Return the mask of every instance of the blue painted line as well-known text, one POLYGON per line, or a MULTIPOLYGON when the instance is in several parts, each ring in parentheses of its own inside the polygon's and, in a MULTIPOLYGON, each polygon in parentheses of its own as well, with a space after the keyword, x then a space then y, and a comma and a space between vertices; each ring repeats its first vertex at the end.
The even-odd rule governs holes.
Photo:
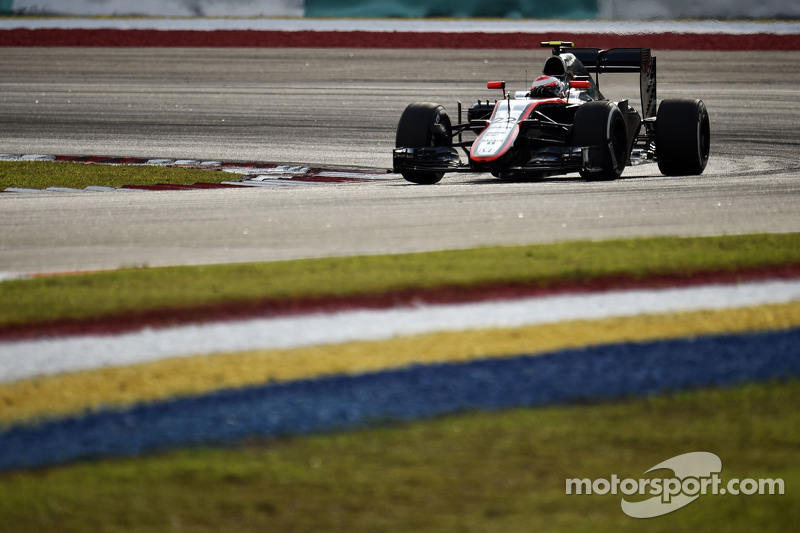
POLYGON ((95 413, 81 417, 12 428, 0 434, 0 470, 52 465, 83 459, 134 455, 181 446, 225 443, 252 436, 269 437, 306 434, 364 427, 387 421, 409 421, 472 409, 488 410, 609 399, 706 386, 727 386, 749 381, 760 381, 800 376, 800 328, 785 331, 716 336, 655 342, 615 344, 561 351, 538 356, 522 355, 508 359, 486 359, 457 364, 418 365, 397 370, 352 376, 336 376, 217 392, 206 395, 138 406, 126 410, 95 413))

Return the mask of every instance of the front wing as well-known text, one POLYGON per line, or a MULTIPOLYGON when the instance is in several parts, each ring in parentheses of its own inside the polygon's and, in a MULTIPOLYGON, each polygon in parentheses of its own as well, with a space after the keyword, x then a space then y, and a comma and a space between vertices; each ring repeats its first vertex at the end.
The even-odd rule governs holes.
POLYGON ((470 160, 466 163, 462 162, 458 151, 451 147, 396 148, 393 152, 393 172, 400 173, 407 171, 448 172, 505 172, 562 173, 600 170, 603 156, 609 149, 599 145, 582 147, 556 146, 542 148, 532 153, 525 165, 512 165, 476 163, 470 160))

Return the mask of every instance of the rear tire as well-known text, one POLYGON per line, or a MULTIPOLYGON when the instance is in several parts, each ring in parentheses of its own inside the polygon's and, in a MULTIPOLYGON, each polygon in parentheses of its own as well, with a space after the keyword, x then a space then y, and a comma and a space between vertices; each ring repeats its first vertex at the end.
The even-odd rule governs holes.
POLYGON ((662 174, 670 176, 700 175, 704 171, 709 157, 710 147, 710 125, 707 110, 702 100, 694 99, 665 99, 659 106, 656 121, 656 153, 659 169, 662 174))
MULTIPOLYGON (((414 103, 406 107, 397 126, 396 143, 396 148, 414 148, 448 146, 452 146, 452 129, 450 120, 444 108, 440 105, 432 103, 414 103)), ((434 184, 440 181, 445 173, 441 172, 414 171, 405 171, 401 173, 407 181, 419 184, 434 184)))
POLYGON ((626 165, 629 156, 628 151, 627 128, 621 111, 616 105, 608 101, 593 101, 582 105, 576 112, 573 124, 572 142, 573 146, 603 146, 603 155, 599 165, 600 170, 586 171, 580 171, 580 175, 587 180, 612 180, 620 177, 626 165))

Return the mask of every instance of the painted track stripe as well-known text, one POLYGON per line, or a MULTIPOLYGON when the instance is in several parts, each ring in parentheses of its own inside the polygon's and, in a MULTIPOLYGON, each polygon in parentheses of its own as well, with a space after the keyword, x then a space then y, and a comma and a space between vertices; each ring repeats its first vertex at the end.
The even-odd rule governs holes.
MULTIPOLYGON (((233 30, 201 31, 194 30, 110 29, 22 29, 0 30, 0 47, 22 46, 125 47, 199 47, 274 48, 394 48, 417 49, 539 49, 539 43, 553 38, 553 32, 488 33, 477 31, 473 33, 349 31, 267 31, 233 30)), ((648 47, 659 50, 800 50, 800 33, 780 34, 766 32, 751 34, 686 34, 674 32, 631 34, 615 33, 579 33, 572 30, 558 33, 557 38, 603 48, 628 47, 648 47)))
MULTIPOLYGON (((583 279, 568 279, 543 281, 489 282, 472 285, 446 285, 427 288, 407 287, 368 293, 281 298, 266 297, 247 301, 226 301, 186 307, 145 309, 134 312, 127 311, 96 317, 55 319, 51 321, 0 325, 0 340, 16 340, 89 334, 109 335, 148 328, 159 329, 167 325, 192 324, 317 313, 326 313, 358 309, 386 309, 394 307, 451 304, 498 300, 506 300, 572 294, 584 294, 639 289, 660 289, 709 285, 738 284, 771 280, 800 280, 800 262, 776 265, 766 265, 730 270, 696 270, 636 277, 621 273, 583 279)), ((94 273, 73 271, 40 273, 0 272, 0 281, 37 277, 64 276, 94 273)))
POLYGON ((84 370, 105 366, 126 365, 178 356, 259 349, 282 349, 365 340, 384 340, 397 336, 417 335, 441 331, 557 323, 566 320, 590 320, 647 313, 651 314, 796 302, 800 300, 800 280, 781 280, 728 285, 719 285, 652 290, 633 290, 583 294, 570 294, 536 298, 372 310, 358 310, 285 317, 263 318, 199 325, 187 325, 115 335, 93 335, 0 342, 0 382, 9 382, 34 376, 84 370))
POLYGON ((623 34, 672 33, 719 34, 789 34, 800 33, 800 24, 792 21, 777 21, 769 22, 761 20, 744 21, 704 20, 685 21, 673 20, 531 20, 454 18, 450 19, 350 18, 292 18, 176 17, 159 18, 150 17, 0 17, 0 29, 106 29, 129 30, 135 29, 216 31, 221 30, 256 31, 335 31, 348 32, 357 31, 447 33, 519 33, 576 32, 584 34, 608 33, 623 34))
POLYGON ((74 460, 107 456, 128 456, 180 446, 229 442, 253 436, 270 437, 365 427, 379 422, 413 420, 471 409, 495 409, 614 398, 713 385, 722 386, 755 380, 777 379, 800 375, 800 329, 786 331, 706 337, 693 339, 606 345, 533 356, 471 361, 463 364, 419 365, 391 371, 348 376, 336 376, 218 392, 210 395, 137 406, 128 410, 99 412, 78 418, 13 429, 0 434, 0 470, 51 465, 74 460))
POLYGON ((87 411, 165 400, 172 397, 208 394, 216 390, 246 387, 333 375, 378 372, 414 365, 465 362, 479 358, 505 358, 521 353, 531 354, 603 344, 653 341, 657 340, 765 330, 782 330, 800 327, 800 303, 660 315, 645 315, 589 321, 583 320, 510 328, 438 333, 379 341, 366 341, 283 350, 265 350, 184 358, 173 358, 130 366, 105 368, 45 377, 38 377, 0 385, 0 404, 10 407, 0 411, 0 426, 56 416, 60 417, 87 411))

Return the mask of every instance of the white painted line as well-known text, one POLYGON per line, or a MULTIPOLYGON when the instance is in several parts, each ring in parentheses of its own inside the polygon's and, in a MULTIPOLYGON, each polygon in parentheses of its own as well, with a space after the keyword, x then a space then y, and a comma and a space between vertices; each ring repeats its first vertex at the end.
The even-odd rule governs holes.
POLYGON ((45 189, 46 191, 57 192, 85 192, 85 189, 83 189, 64 187, 50 186, 45 189))
POLYGON ((45 189, 26 188, 14 187, 8 187, 4 189, 5 192, 24 193, 42 193, 46 192, 45 189))
POLYGON ((19 157, 19 161, 54 161, 57 157, 53 155, 45 155, 31 154, 29 155, 23 155, 19 157))
POLYGON ((161 329, 150 329, 118 335, 93 335, 8 342, 0 342, 0 382, 9 382, 33 376, 77 371, 108 366, 118 366, 157 360, 170 357, 261 349, 288 348, 363 340, 377 340, 442 331, 461 331, 478 328, 513 327, 581 319, 589 320, 641 314, 720 309, 767 304, 800 302, 800 279, 739 284, 575 294, 513 300, 412 307, 401 307, 384 310, 360 310, 180 326, 161 329))
POLYGON ((305 174, 309 172, 310 168, 302 166, 278 165, 271 168, 259 169, 258 172, 260 174, 273 175, 287 175, 292 176, 300 174, 305 174))
POLYGON ((331 171, 323 170, 314 177, 339 178, 351 178, 374 179, 388 179, 392 174, 384 173, 379 174, 375 173, 366 173, 339 171, 331 171))
POLYGON ((30 277, 28 274, 18 272, 6 271, 0 271, 0 282, 21 279, 26 279, 30 277))
POLYGON ((305 182, 298 180, 280 179, 276 179, 272 176, 259 176, 259 178, 266 178, 264 179, 250 179, 234 182, 223 182, 226 183, 232 183, 237 185, 241 185, 253 187, 270 186, 287 186, 302 185, 315 184, 312 182, 305 182))
POLYGON ((266 169, 255 167, 226 167, 221 169, 223 172, 240 175, 252 175, 259 174, 266 169))

